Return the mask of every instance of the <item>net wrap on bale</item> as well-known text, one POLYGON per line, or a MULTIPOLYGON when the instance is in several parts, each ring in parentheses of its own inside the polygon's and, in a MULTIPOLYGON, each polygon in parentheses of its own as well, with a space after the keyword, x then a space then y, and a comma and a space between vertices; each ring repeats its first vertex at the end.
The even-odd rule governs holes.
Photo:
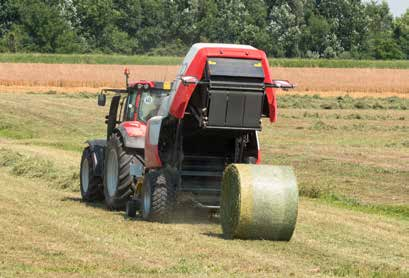
POLYGON ((281 166, 242 164, 232 164, 225 168, 222 182, 221 205, 221 222, 224 236, 228 238, 257 239, 276 240, 286 241, 290 240, 294 231, 297 218, 298 206, 298 189, 295 175, 291 167, 281 166))

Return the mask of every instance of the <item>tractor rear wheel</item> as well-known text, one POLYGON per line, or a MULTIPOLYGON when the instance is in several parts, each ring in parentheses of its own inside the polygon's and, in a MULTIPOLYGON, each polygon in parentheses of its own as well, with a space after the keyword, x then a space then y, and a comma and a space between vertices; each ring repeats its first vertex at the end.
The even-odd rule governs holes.
POLYGON ((172 213, 174 208, 176 195, 176 191, 175 186, 172 181, 171 177, 162 170, 148 172, 145 176, 144 181, 142 189, 142 216, 144 220, 150 221, 165 222, 169 222, 172 213))
POLYGON ((129 200, 132 192, 131 183, 132 185, 132 178, 130 175, 130 163, 143 163, 141 158, 134 154, 130 153, 125 150, 124 145, 120 136, 114 132, 108 141, 105 155, 104 184, 104 189, 105 201, 108 208, 116 210, 124 209, 127 201, 129 200))
POLYGON ((101 200, 103 196, 102 189, 100 186, 102 183, 101 177, 95 176, 94 173, 94 168, 91 151, 89 147, 86 147, 83 152, 81 160, 80 173, 80 188, 81 194, 83 201, 90 202, 101 200))

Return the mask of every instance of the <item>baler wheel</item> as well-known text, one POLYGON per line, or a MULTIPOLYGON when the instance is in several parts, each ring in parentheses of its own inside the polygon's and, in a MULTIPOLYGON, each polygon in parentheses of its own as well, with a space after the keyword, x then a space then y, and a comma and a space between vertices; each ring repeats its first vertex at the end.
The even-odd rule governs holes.
POLYGON ((113 133, 108 141, 105 155, 104 176, 104 187, 105 203, 109 209, 117 210, 124 209, 127 201, 129 200, 132 193, 131 183, 132 185, 132 178, 130 175, 130 163, 143 163, 141 158, 134 154, 127 152, 124 148, 120 135, 113 133))
POLYGON ((83 152, 81 160, 80 173, 80 188, 81 194, 83 201, 90 202, 101 200, 103 199, 103 193, 100 184, 102 184, 102 180, 101 177, 95 176, 91 151, 89 147, 86 147, 83 152))
POLYGON ((157 170, 146 173, 144 180, 144 183, 142 189, 142 215, 143 219, 148 221, 165 222, 169 222, 170 218, 175 206, 176 190, 171 177, 162 170, 157 170))
POLYGON ((298 191, 296 179, 293 171, 290 167, 265 165, 239 164, 232 164, 225 168, 222 182, 221 205, 221 210, 220 214, 223 233, 226 238, 259 239, 285 241, 289 241, 293 234, 297 218, 298 206, 298 191))

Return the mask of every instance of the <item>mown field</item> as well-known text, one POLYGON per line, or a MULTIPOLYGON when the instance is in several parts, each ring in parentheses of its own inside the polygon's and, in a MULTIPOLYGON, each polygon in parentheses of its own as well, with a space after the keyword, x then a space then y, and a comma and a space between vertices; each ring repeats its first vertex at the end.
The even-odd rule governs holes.
POLYGON ((159 224, 127 219, 122 212, 105 211, 103 204, 85 204, 80 201, 78 173, 81 150, 86 139, 105 136, 104 117, 107 109, 97 107, 95 95, 86 93, 70 94, 44 93, 0 93, 0 277, 79 276, 83 275, 116 277, 141 275, 172 276, 193 275, 223 276, 302 277, 306 276, 329 277, 409 277, 409 100, 396 97, 355 99, 348 96, 330 97, 287 95, 279 97, 279 123, 271 125, 265 120, 260 137, 264 163, 292 165, 296 171, 301 196, 298 222, 293 239, 290 243, 255 240, 226 240, 221 237, 221 230, 217 218, 209 219, 206 214, 191 210, 176 216, 172 224, 159 224))
MULTIPOLYGON (((184 57, 157 56, 135 55, 130 56, 122 55, 96 54, 49 54, 27 53, 0 53, 0 63, 28 63, 77 64, 112 64, 135 65, 179 65, 184 57)), ((338 59, 307 59, 269 58, 270 66, 281 67, 306 67, 311 68, 317 67, 324 68, 380 68, 403 69, 409 69, 409 60, 360 60, 338 59)))

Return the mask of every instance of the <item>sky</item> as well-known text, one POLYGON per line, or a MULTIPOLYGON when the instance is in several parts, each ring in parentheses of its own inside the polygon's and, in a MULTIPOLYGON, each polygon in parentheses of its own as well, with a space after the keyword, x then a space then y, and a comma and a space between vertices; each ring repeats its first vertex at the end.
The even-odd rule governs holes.
POLYGON ((387 0, 387 1, 392 12, 395 17, 398 16, 402 15, 409 7, 409 0, 387 0))

